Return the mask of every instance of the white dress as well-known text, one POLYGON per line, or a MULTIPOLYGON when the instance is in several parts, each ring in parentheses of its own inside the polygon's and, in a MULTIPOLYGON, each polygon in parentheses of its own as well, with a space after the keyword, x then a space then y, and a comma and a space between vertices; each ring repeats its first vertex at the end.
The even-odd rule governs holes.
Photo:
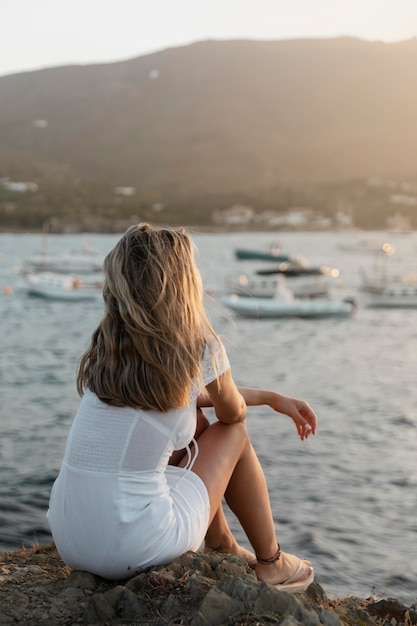
MULTIPOLYGON (((83 569, 109 579, 124 579, 134 575, 139 568, 168 563, 188 550, 198 550, 207 531, 210 510, 208 492, 201 478, 190 470, 198 452, 197 444, 192 461, 189 449, 196 427, 196 398, 199 390, 195 387, 189 406, 166 413, 109 406, 88 389, 84 394, 69 434, 61 469, 52 489, 47 517, 58 552, 66 564, 75 569, 83 569), (167 465, 172 451, 187 448, 190 461, 185 469, 167 465)), ((203 379, 205 386, 216 378, 207 348, 203 364, 203 379)), ((217 375, 222 374, 230 366, 223 347, 218 359, 217 375)))

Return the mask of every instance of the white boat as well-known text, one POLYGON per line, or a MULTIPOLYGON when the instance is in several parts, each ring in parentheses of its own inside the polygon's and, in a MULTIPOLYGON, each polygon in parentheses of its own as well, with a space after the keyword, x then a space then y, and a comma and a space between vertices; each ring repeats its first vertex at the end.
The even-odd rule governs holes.
POLYGON ((388 265, 388 260, 392 253, 390 248, 379 265, 370 275, 362 267, 361 272, 361 284, 360 289, 364 306, 375 308, 417 308, 417 276, 415 272, 407 272, 397 266, 388 265))
POLYGON ((313 318, 346 317, 354 313, 356 309, 356 304, 352 299, 336 300, 321 297, 310 299, 305 299, 295 298, 290 290, 286 289, 284 290, 278 290, 273 298, 256 298, 244 296, 239 296, 235 294, 221 297, 222 304, 237 314, 244 317, 263 319, 266 318, 285 318, 290 317, 313 318))
POLYGON ((26 283, 26 289, 28 294, 42 297, 48 299, 70 301, 74 301, 98 299, 102 297, 102 291, 103 283, 98 280, 92 281, 82 280, 78 275, 66 275, 49 272, 42 272, 37 274, 33 273, 28 273, 24 275, 26 283))
POLYGON ((407 275, 402 278, 394 278, 378 280, 370 280, 363 272, 362 277, 361 294, 365 306, 372 308, 417 308, 417 277, 414 275, 407 275))
MULTIPOLYGON (((225 276, 225 285, 226 291, 230 294, 260 298, 273 298, 278 290, 284 286, 286 280, 285 276, 281 275, 261 276, 263 275, 250 275, 243 273, 225 276)), ((306 277, 300 276, 289 279, 291 290, 295 298, 309 298, 324 297, 328 295, 329 291, 329 282, 325 276, 318 276, 306 277)))
POLYGON ((377 254, 384 251, 384 246, 391 245, 385 242, 378 237, 373 237, 367 238, 356 239, 353 241, 343 241, 338 244, 338 248, 344 251, 349 252, 369 254, 377 254))
POLYGON ((89 254, 80 252, 57 255, 49 254, 40 254, 27 258, 24 263, 25 269, 35 272, 50 272, 68 274, 88 274, 101 272, 103 269, 103 260, 94 253, 89 254))
POLYGON ((24 271, 31 272, 52 272, 68 274, 89 274, 102 272, 104 258, 86 242, 83 242, 80 248, 71 251, 58 254, 47 253, 48 237, 48 232, 44 231, 43 236, 41 250, 38 254, 33 255, 25 259, 24 264, 24 271))

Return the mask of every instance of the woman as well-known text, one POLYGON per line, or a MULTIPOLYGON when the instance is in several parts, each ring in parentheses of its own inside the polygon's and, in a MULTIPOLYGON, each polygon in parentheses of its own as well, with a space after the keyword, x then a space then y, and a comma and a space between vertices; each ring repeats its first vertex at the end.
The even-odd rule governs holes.
POLYGON ((69 435, 61 470, 52 490, 48 517, 55 543, 62 558, 70 567, 86 570, 111 579, 126 579, 143 567, 168 563, 187 550, 197 550, 204 540, 206 551, 214 549, 246 558, 259 579, 291 592, 306 590, 315 575, 309 562, 281 551, 276 537, 265 478, 247 433, 245 423, 247 406, 266 404, 293 419, 301 441, 317 430, 317 416, 307 403, 269 391, 237 387, 233 379, 227 355, 204 310, 201 281, 194 259, 193 245, 185 231, 140 224, 129 229, 105 259, 104 316, 79 364, 77 386, 82 399, 69 435), (253 548, 255 555, 237 543, 227 523, 222 506, 223 496, 239 520, 253 548), (211 425, 201 410, 213 406, 217 420, 211 425))

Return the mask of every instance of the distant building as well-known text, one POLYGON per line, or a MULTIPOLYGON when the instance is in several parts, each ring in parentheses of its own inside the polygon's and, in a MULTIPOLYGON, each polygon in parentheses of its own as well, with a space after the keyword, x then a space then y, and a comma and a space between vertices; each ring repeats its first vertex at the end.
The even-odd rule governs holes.
POLYGON ((313 220, 315 216, 314 210, 308 207, 295 207, 288 209, 287 213, 283 216, 285 225, 295 228, 300 228, 309 225, 313 220))
POLYGON ((413 182, 411 182, 403 181, 400 185, 401 189, 406 192, 417 192, 417 184, 413 182))
POLYGON ((390 202, 394 204, 415 205, 417 204, 417 197, 415 196, 403 194, 392 194, 390 197, 390 202))
POLYGON ((273 228, 281 226, 284 222, 285 218, 285 214, 277 211, 270 210, 266 210, 256 215, 256 220, 258 223, 266 225, 273 228))
POLYGON ((7 178, 5 178, 0 180, 0 184, 5 190, 15 192, 17 193, 36 192, 38 191, 38 186, 36 183, 30 182, 15 181, 11 181, 7 178))
MULTIPOLYGON (((258 221, 267 225, 272 228, 286 228, 298 230, 315 228, 326 229, 331 228, 333 224, 332 218, 317 214, 315 210, 309 207, 293 207, 284 212, 265 211, 257 217, 258 221)), ((350 225, 349 216, 340 214, 340 221, 345 220, 344 227, 350 225)))
POLYGON ((338 227, 343 228, 349 229, 354 227, 354 220, 352 214, 349 212, 347 212, 340 210, 335 213, 334 218, 335 223, 338 227))
POLYGON ((114 188, 114 193, 117 195, 123 196, 127 197, 132 196, 136 193, 136 188, 132 186, 118 186, 114 188))
POLYGON ((236 204, 226 209, 214 211, 212 215, 212 219, 216 224, 233 225, 247 225, 255 218, 255 212, 252 207, 236 204))
POLYGON ((47 120, 41 119, 35 119, 37 120, 33 120, 32 124, 35 128, 44 129, 48 127, 49 126, 49 122, 47 120))

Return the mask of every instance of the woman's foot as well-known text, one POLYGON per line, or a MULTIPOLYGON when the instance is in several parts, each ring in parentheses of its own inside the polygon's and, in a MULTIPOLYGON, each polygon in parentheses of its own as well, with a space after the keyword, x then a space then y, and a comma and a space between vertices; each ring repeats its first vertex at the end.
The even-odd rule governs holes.
POLYGON ((240 545, 235 541, 233 540, 231 541, 224 542, 220 545, 212 546, 208 546, 206 542, 204 549, 204 552, 207 553, 214 551, 224 554, 230 554, 238 557, 244 560, 252 567, 251 563, 256 563, 256 558, 254 553, 240 545))
POLYGON ((301 559, 299 557, 282 551, 278 559, 269 563, 262 562, 258 560, 255 567, 255 572, 258 580, 275 586, 289 592, 296 592, 303 591, 314 581, 314 571, 309 561, 301 559))

